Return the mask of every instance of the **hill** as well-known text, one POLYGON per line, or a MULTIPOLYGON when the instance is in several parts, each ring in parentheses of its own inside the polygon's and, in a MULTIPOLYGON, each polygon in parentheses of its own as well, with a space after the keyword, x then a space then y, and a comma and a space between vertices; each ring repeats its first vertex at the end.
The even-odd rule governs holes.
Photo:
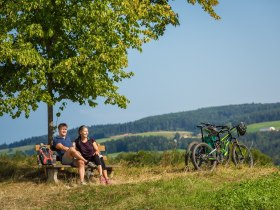
MULTIPOLYGON (((118 124, 96 125, 90 126, 89 129, 90 134, 94 134, 95 139, 107 138, 112 136, 130 133, 140 133, 154 131, 187 131, 192 132, 195 134, 199 131, 195 126, 201 122, 209 122, 217 124, 235 124, 241 121, 246 122, 246 124, 250 124, 263 122, 280 120, 280 103, 274 103, 260 104, 253 103, 251 104, 231 105, 214 107, 203 108, 191 111, 179 112, 147 117, 133 122, 118 124)), ((20 146, 39 144, 40 142, 47 143, 47 135, 24 139, 20 141, 12 143, 8 145, 4 144, 0 145, 0 149, 12 148, 20 146)), ((69 130, 69 135, 71 139, 75 139, 77 136, 77 128, 69 130)))

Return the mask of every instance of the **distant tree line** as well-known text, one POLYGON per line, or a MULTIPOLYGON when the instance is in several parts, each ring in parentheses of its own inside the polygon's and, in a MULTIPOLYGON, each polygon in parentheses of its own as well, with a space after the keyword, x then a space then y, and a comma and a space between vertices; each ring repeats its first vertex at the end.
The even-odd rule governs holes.
POLYGON ((96 136, 108 137, 120 134, 131 133, 138 133, 152 131, 159 131, 163 130, 170 131, 188 131, 196 133, 200 132, 199 131, 196 126, 201 122, 211 122, 209 123, 224 125, 224 124, 231 125, 235 125, 242 121, 248 124, 270 121, 280 120, 280 103, 263 104, 259 104, 251 103, 253 104, 232 105, 215 107, 203 108, 192 111, 188 111, 161 115, 144 118, 133 122, 118 124, 98 125, 89 127, 89 132, 98 135, 96 136))
MULTIPOLYGON (((130 152, 147 151, 162 151, 174 149, 185 149, 190 142, 195 141, 201 141, 200 138, 173 138, 169 139, 165 137, 157 136, 131 136, 129 137, 125 137, 121 139, 109 141, 103 143, 106 147, 106 151, 109 153, 130 152)), ((257 132, 255 133, 247 133, 244 137, 240 137, 240 142, 245 144, 248 147, 253 150, 259 150, 264 154, 272 158, 273 162, 278 165, 280 165, 280 132, 257 132)))
POLYGON ((183 138, 176 140, 178 139, 173 138, 169 139, 165 137, 159 136, 129 136, 121 139, 109 141, 102 143, 106 146, 106 150, 108 153, 129 152, 137 152, 142 150, 145 151, 162 151, 176 149, 185 149, 189 142, 195 140, 192 138, 183 138))
MULTIPOLYGON (((192 111, 180 112, 148 117, 132 122, 117 124, 99 125, 89 126, 89 133, 97 139, 128 133, 138 133, 152 131, 190 131, 196 134, 200 131, 196 126, 201 122, 208 122, 216 124, 221 124, 234 125, 242 121, 248 124, 270 121, 280 120, 280 103, 260 104, 253 103, 251 104, 231 105, 215 107, 203 108, 192 111)), ((280 159, 278 154, 279 150, 279 133, 256 133, 254 134, 247 134, 243 141, 248 141, 249 144, 254 143, 253 146, 272 157, 279 165, 280 159)), ((160 144, 163 144, 165 148, 168 148, 163 137, 144 137, 146 138, 137 137, 138 140, 134 140, 128 139, 131 145, 127 146, 121 146, 125 140, 118 140, 106 143, 114 152, 122 148, 129 151, 131 149, 136 150, 132 144, 137 144, 138 150, 149 141, 155 139, 151 141, 158 141, 158 146, 148 144, 144 147, 150 147, 150 149, 162 150, 160 144), (114 146, 112 142, 117 142, 118 146, 114 146), (145 141, 142 144, 141 141, 145 141)), ((9 144, 3 143, 5 144, 0 145, 0 149, 11 148, 28 145, 33 145, 41 143, 47 143, 47 135, 24 139, 20 141, 9 144)), ((77 137, 78 128, 68 130, 69 137, 73 140, 77 137)), ((181 145, 177 148, 184 148, 185 145, 181 145)))

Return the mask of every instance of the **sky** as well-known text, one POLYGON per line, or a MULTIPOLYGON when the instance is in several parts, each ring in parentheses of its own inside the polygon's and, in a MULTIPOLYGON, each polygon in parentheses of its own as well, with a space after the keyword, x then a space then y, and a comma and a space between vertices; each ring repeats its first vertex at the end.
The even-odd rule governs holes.
MULTIPOLYGON (((131 122, 145 117, 177 112, 195 110, 201 108, 234 104, 255 103, 273 103, 280 102, 280 12, 280 0, 265 1, 261 0, 239 0, 231 1, 221 0, 215 10, 223 18, 218 21, 213 19, 198 6, 192 6, 181 0, 172 2, 173 9, 179 14, 180 26, 168 26, 164 35, 158 40, 144 45, 142 53, 130 50, 128 55, 129 63, 128 71, 133 71, 135 76, 118 84, 120 93, 124 95, 131 101, 126 110, 100 103, 95 109, 68 102, 66 109, 58 119, 54 117, 55 125, 64 121, 69 125, 69 129, 78 127, 82 125, 94 125, 131 122)), ((0 117, 0 143, 10 143, 31 137, 45 135, 47 134, 47 108, 46 104, 40 104, 39 109, 31 113, 29 118, 25 119, 24 115, 17 119, 13 119, 7 115, 0 117)), ((58 110, 56 105, 54 112, 58 110)))

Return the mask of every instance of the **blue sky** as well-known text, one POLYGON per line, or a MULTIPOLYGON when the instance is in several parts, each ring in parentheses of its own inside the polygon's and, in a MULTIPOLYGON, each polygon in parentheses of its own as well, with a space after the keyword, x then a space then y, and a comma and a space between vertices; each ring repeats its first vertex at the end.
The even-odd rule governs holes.
MULTIPOLYGON (((177 27, 168 27, 165 35, 158 40, 144 45, 142 53, 134 51, 129 51, 129 65, 128 70, 135 71, 135 76, 131 80, 126 80, 119 84, 121 93, 127 96, 131 102, 126 110, 100 103, 98 107, 93 109, 68 102, 67 108, 56 122, 67 122, 70 128, 76 128, 82 124, 89 125, 120 123, 134 121, 148 116, 192 110, 204 107, 249 103, 274 103, 280 101, 279 91, 280 87, 280 1, 276 0, 265 1, 261 0, 249 0, 221 1, 216 11, 223 19, 218 21, 213 19, 198 6, 192 6, 185 3, 186 1, 178 0, 172 3, 174 8, 179 14, 181 24, 177 27)), ((14 120, 6 115, 0 118, 0 143, 9 143, 30 137, 43 135, 47 134, 47 109, 45 104, 41 104, 39 109, 30 115, 29 120, 23 117, 14 120)))

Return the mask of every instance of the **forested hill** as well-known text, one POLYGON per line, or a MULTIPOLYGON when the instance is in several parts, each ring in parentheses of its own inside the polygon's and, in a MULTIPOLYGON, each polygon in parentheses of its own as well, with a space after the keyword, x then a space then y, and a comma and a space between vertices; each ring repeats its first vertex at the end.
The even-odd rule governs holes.
MULTIPOLYGON (((214 107, 202 108, 191 111, 180 112, 161 115, 148 117, 132 122, 117 124, 99 125, 89 126, 89 132, 97 139, 127 133, 138 133, 150 131, 171 130, 178 130, 197 132, 196 125, 202 122, 208 122, 216 124, 227 124, 229 123, 236 124, 241 121, 245 122, 247 124, 269 121, 273 121, 280 120, 280 103, 259 104, 253 103, 251 104, 231 105, 214 107)), ((47 142, 47 136, 42 136, 38 137, 34 137, 26 139, 7 145, 0 145, 0 149, 9 147, 9 148, 39 143, 42 142, 47 142)), ((70 139, 73 139, 77 137, 77 128, 69 130, 70 139)))
POLYGON ((236 124, 242 121, 248 124, 269 121, 273 121, 280 120, 280 103, 260 104, 251 103, 253 104, 230 105, 197 109, 198 110, 166 114, 162 115, 148 117, 132 122, 120 124, 103 125, 99 125, 90 127, 91 131, 92 132, 101 137, 106 137, 124 133, 135 133, 151 131, 170 130, 179 130, 195 132, 199 130, 195 127, 201 122, 208 122, 216 124, 227 124, 229 123, 236 124))

